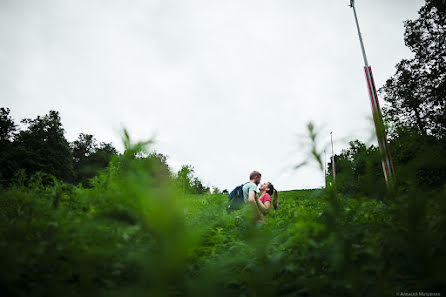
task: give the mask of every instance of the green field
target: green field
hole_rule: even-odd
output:
[[[197,195],[183,194],[156,177],[156,171],[151,171],[134,160],[126,163],[124,158],[119,168],[111,166],[96,179],[93,188],[87,189],[56,182],[51,185],[44,185],[37,179],[27,187],[18,185],[1,191],[0,202],[0,215],[2,222],[0,229],[1,286],[6,296],[359,296],[385,296],[415,290],[438,293],[445,288],[444,268],[445,218],[444,196],[415,193],[387,202],[364,198],[348,199],[335,194],[334,189],[279,192],[279,210],[266,218],[267,224],[256,223],[249,208],[227,214],[225,210],[227,195]]]

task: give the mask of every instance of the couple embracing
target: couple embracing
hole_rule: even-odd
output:
[[[257,171],[254,171],[249,175],[250,181],[242,186],[244,202],[250,204],[255,205],[256,208],[260,217],[258,218],[260,219],[268,214],[271,208],[271,203],[275,212],[278,208],[278,195],[277,191],[274,187],[271,182],[265,182],[259,186],[259,193],[257,193],[257,187],[260,183],[261,179],[261,173]]]

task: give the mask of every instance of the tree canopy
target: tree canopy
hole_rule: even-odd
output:
[[[97,174],[98,170],[107,166],[112,156],[118,153],[111,143],[98,143],[92,135],[81,133],[76,141],[70,144],[65,137],[64,131],[59,112],[53,110],[43,116],[38,116],[34,119],[27,118],[20,121],[25,128],[19,129],[10,115],[10,108],[0,108],[0,180],[3,185],[8,185],[16,180],[16,175],[20,174],[30,177],[39,172],[49,175],[66,182],[88,184],[88,180]]]
[[[405,22],[405,32],[404,37],[405,43],[414,54],[413,59],[404,59],[396,65],[396,74],[388,79],[380,91],[387,103],[383,109],[386,119],[391,125],[393,134],[397,128],[402,126],[415,128],[422,134],[432,135],[438,138],[442,138],[446,131],[446,118],[445,114],[446,102],[446,2],[442,0],[427,0],[425,5],[419,10],[419,18],[415,20],[409,20]]]
[[[74,184],[81,184],[85,187],[93,187],[93,179],[103,169],[108,167],[113,158],[122,157],[117,162],[120,168],[126,170],[127,167],[132,165],[127,160],[133,160],[147,169],[149,174],[154,177],[154,181],[161,182],[173,179],[176,185],[186,193],[195,194],[201,194],[209,192],[209,187],[205,186],[198,177],[194,176],[194,168],[190,165],[185,165],[174,175],[167,163],[167,156],[157,152],[147,152],[142,149],[148,142],[131,143],[128,133],[124,132],[124,145],[126,149],[122,156],[118,154],[117,150],[111,143],[99,142],[92,134],[80,133],[77,139],[70,143],[64,136],[64,131],[59,112],[51,111],[43,116],[38,116],[34,119],[22,119],[25,129],[19,129],[10,115],[10,108],[0,108],[0,184],[8,186],[19,178],[28,180],[37,173],[46,175],[49,182],[52,180],[50,176],[62,181]]]

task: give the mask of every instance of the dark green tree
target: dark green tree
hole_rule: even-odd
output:
[[[194,194],[201,194],[208,193],[210,190],[210,188],[203,185],[201,181],[198,177],[194,177],[192,181],[191,188],[191,192]]]
[[[155,165],[151,166],[157,170],[152,171],[155,176],[156,174],[156,179],[159,180],[164,181],[171,180],[172,176],[172,174],[168,165],[167,162],[168,157],[166,155],[159,153],[155,152],[151,152],[146,158],[147,159]]]
[[[25,170],[27,175],[32,175],[39,171],[45,173],[53,175],[57,178],[68,182],[73,180],[73,173],[72,154],[69,144],[64,135],[64,131],[58,111],[51,111],[43,117],[38,116],[36,119],[25,119],[21,122],[27,125],[27,129],[19,132],[14,139],[14,152],[13,156],[18,164],[18,168]]]
[[[390,148],[393,153],[393,161],[395,165],[396,175],[398,183],[403,190],[411,190],[413,187],[418,188],[423,188],[424,190],[441,189],[446,180],[446,146],[444,142],[431,135],[426,135],[420,134],[418,130],[410,127],[399,127],[396,132],[390,144]]]
[[[426,0],[425,4],[419,11],[419,18],[415,20],[409,20],[405,22],[405,43],[414,54],[414,58],[402,60],[396,67],[396,74],[390,78],[380,90],[387,104],[383,109],[386,119],[390,121],[392,134],[401,126],[416,128],[420,134],[428,134],[442,139],[446,131],[446,118],[445,114],[446,102],[446,0]]]
[[[336,171],[336,187],[342,192],[354,196],[362,195],[376,198],[382,196],[386,188],[382,169],[380,156],[378,147],[373,146],[367,147],[365,144],[357,140],[349,142],[350,147],[342,151],[340,155],[335,155]],[[328,177],[331,181],[332,173],[332,161],[328,165]]]
[[[93,135],[81,133],[78,138],[78,139],[71,143],[71,146],[73,158],[73,166],[76,183],[81,183],[85,186],[91,186],[89,180],[97,174],[100,169],[107,167],[112,157],[116,155],[117,153],[116,149],[109,143],[103,143],[105,142],[97,143],[97,142]]]
[[[94,153],[95,149],[96,141],[93,136],[93,135],[81,133],[80,135],[79,133],[78,139],[72,142],[71,145],[73,157],[73,162],[78,163],[93,153]]]
[[[8,108],[0,108],[0,143],[2,146],[6,143],[11,142],[14,136],[14,132],[18,129],[17,128],[15,124],[14,121],[9,114],[10,114],[10,109]]]
[[[7,185],[14,175],[17,170],[17,163],[13,155],[14,150],[13,145],[14,145],[13,140],[17,128],[13,120],[10,115],[10,108],[1,108],[0,111],[0,184]]]

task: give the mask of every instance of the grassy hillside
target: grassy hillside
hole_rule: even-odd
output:
[[[44,185],[37,179],[28,186],[18,186],[0,191],[0,215],[2,222],[0,227],[1,287],[6,296],[338,296],[380,296],[415,290],[435,292],[445,289],[444,273],[445,213],[444,195],[430,195],[419,193],[386,202],[363,198],[347,199],[335,194],[334,189],[279,192],[279,210],[266,218],[267,225],[256,223],[249,208],[227,214],[225,210],[226,195],[185,195],[172,188],[144,165],[129,161],[112,166],[96,180],[91,190],[58,183]]]

